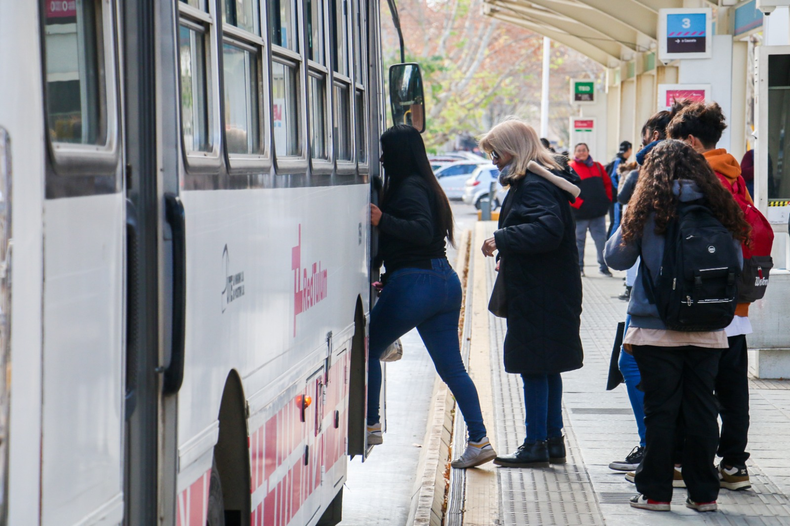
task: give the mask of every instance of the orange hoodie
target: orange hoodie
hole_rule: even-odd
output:
[[[741,170],[740,165],[736,159],[724,149],[720,148],[704,152],[703,155],[712,169],[718,174],[722,176],[732,184],[738,180],[741,176]],[[744,317],[748,317],[749,303],[742,303],[737,305],[735,315]],[[743,188],[750,203],[753,203],[752,199],[745,187]]]

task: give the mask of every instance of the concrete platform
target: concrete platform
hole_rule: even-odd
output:
[[[685,490],[676,490],[670,514],[631,509],[626,500],[637,491],[622,475],[607,468],[609,462],[622,459],[639,441],[624,385],[608,393],[605,389],[609,361],[616,324],[625,318],[626,303],[615,298],[622,290],[622,273],[615,273],[615,279],[598,275],[591,242],[586,251],[587,259],[582,324],[585,364],[581,370],[564,374],[564,418],[569,454],[567,464],[544,469],[515,469],[499,468],[491,464],[462,473],[451,469],[444,524],[453,525],[648,525],[659,524],[790,525],[790,458],[787,447],[790,430],[790,382],[753,380],[751,384],[751,428],[749,450],[752,456],[748,464],[753,485],[751,490],[740,492],[721,490],[718,513],[699,514],[684,507]],[[479,391],[489,435],[497,450],[503,453],[515,450],[524,438],[524,410],[520,379],[504,372],[501,350],[505,332],[504,321],[489,314],[486,308],[494,277],[493,260],[482,256],[479,249],[484,238],[489,237],[496,226],[493,222],[477,223],[472,240],[467,294],[472,294],[466,315],[471,327],[469,334],[469,368]],[[464,430],[457,418],[455,440],[461,443]],[[456,443],[452,449],[460,449],[464,445]]]

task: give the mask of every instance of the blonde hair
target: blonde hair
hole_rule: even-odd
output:
[[[510,165],[509,179],[516,180],[523,178],[527,174],[529,161],[534,161],[548,169],[561,170],[560,166],[554,159],[551,152],[542,145],[536,132],[533,128],[524,122],[514,117],[509,117],[503,122],[497,125],[480,139],[479,145],[487,153],[494,151],[498,153],[506,153],[514,157]]]

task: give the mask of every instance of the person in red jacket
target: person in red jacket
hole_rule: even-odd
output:
[[[750,454],[745,451],[748,439],[749,419],[748,355],[746,337],[752,330],[748,317],[749,303],[738,303],[733,321],[725,330],[728,340],[728,348],[721,355],[715,384],[722,422],[718,453],[722,460],[718,467],[721,487],[733,490],[750,488],[749,474],[745,463]],[[678,111],[667,126],[668,138],[682,140],[703,155],[721,182],[735,197],[752,204],[738,161],[723,148],[715,148],[726,126],[721,107],[716,103],[693,102]]]
[[[574,159],[568,163],[581,179],[580,188],[582,193],[571,205],[574,209],[574,214],[576,222],[576,240],[581,271],[581,275],[584,276],[584,251],[587,231],[588,229],[596,245],[597,259],[600,274],[611,277],[612,275],[604,260],[603,252],[607,237],[606,216],[612,201],[612,183],[604,167],[599,163],[593,160],[587,144],[579,143],[574,148]]]

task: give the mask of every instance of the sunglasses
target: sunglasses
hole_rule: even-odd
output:
[[[500,158],[499,154],[495,151],[491,151],[489,155],[490,155],[491,159],[495,161],[498,161]]]

